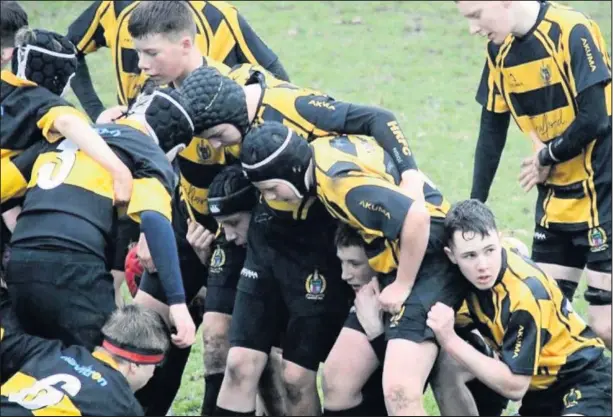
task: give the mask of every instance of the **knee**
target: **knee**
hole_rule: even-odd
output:
[[[611,325],[611,311],[609,306],[608,313],[601,312],[602,308],[597,309],[593,308],[589,308],[589,324],[593,331],[600,337],[609,340],[611,339],[611,334],[612,330]]]
[[[299,402],[305,392],[311,390],[315,392],[316,390],[316,372],[307,369],[293,363],[285,362],[283,369],[283,380],[286,390],[288,400],[294,403]]]
[[[256,384],[260,376],[258,369],[261,369],[258,359],[254,357],[247,352],[241,351],[234,348],[229,351],[227,358],[224,378],[232,385],[239,385],[251,382]]]
[[[322,388],[325,399],[330,399],[352,390],[352,385],[345,375],[342,371],[342,367],[337,365],[337,364],[326,362],[323,367],[322,376]]]
[[[406,383],[386,382],[384,381],[383,386],[383,390],[386,406],[390,415],[396,415],[403,410],[410,409],[414,409],[421,405],[423,389],[416,384]]]
[[[219,320],[210,320],[205,316],[202,332],[203,338],[205,374],[220,373],[224,371],[225,364],[229,349],[228,330],[229,326],[223,319]]]

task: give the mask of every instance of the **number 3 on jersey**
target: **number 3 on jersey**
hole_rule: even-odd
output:
[[[70,173],[76,161],[76,153],[79,149],[75,143],[65,138],[56,149],[60,151],[54,161],[48,162],[39,167],[38,173],[37,184],[40,188],[47,190],[58,186],[64,182]]]

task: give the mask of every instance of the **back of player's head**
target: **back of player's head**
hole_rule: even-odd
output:
[[[105,324],[102,329],[104,339],[102,347],[119,360],[140,364],[157,364],[161,362],[170,345],[169,332],[165,323],[158,313],[145,307],[135,304],[130,304],[114,311]]]
[[[131,36],[138,39],[150,36],[159,35],[175,40],[182,36],[187,35],[194,37],[197,31],[193,15],[189,5],[184,1],[165,0],[161,1],[142,1],[135,7],[131,13],[128,24],[128,30]]]
[[[180,91],[187,101],[192,111],[192,116],[197,135],[207,129],[222,124],[227,123],[236,127],[244,138],[250,126],[244,89],[232,79],[223,75],[215,68],[206,66],[201,66],[188,75],[181,85]]]
[[[446,242],[452,245],[455,232],[459,231],[462,235],[466,234],[477,235],[483,237],[491,235],[492,232],[496,233],[497,228],[494,214],[485,204],[475,199],[469,199],[454,204],[449,211],[446,216],[444,225]]]
[[[250,211],[255,207],[258,198],[258,194],[257,190],[249,180],[239,165],[230,165],[215,176],[209,187],[208,202],[209,212],[215,216],[226,216],[245,211]]]
[[[345,248],[355,246],[360,247],[364,247],[364,241],[360,235],[357,229],[354,228],[345,223],[340,223],[337,228],[334,236],[335,244],[336,248]]]
[[[17,1],[2,1],[0,9],[0,48],[9,48],[15,46],[15,36],[19,29],[26,27],[28,24],[28,16],[27,14]]]
[[[171,88],[162,88],[146,87],[143,91],[137,98],[128,111],[128,117],[132,116],[139,118],[139,121],[145,124],[150,135],[157,144],[161,147],[164,152],[168,152],[175,147],[179,145],[186,145],[190,142],[194,135],[194,127],[188,110],[188,106],[181,95],[175,90]]]
[[[16,49],[13,54],[12,61],[12,70],[19,77],[32,81],[58,95],[63,94],[77,68],[76,50],[73,44],[66,38],[58,33],[42,29],[21,28],[15,38]]]
[[[240,155],[242,166],[251,182],[259,182],[273,179],[287,182],[299,196],[303,196],[308,190],[306,177],[309,166],[312,162],[312,150],[307,141],[279,122],[265,122],[250,130],[243,142]]]

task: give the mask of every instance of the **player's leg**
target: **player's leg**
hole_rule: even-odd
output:
[[[599,337],[603,339],[608,349],[611,350],[611,312],[611,304],[612,300],[611,291],[611,281],[612,277],[611,270],[612,253],[611,242],[607,240],[611,233],[611,221],[598,227],[589,230],[587,236],[587,243],[589,246],[589,250],[587,254],[586,277],[587,283],[587,289],[584,296],[588,304],[588,321],[590,326]],[[581,243],[586,242],[583,238]]]
[[[365,400],[362,391],[372,375],[381,365],[354,312],[350,312],[348,318],[323,366],[322,382],[324,398],[324,415],[349,416],[362,416],[371,415],[369,405]],[[383,381],[379,380],[379,389]]]
[[[283,363],[282,350],[277,347],[273,347],[270,352],[268,362],[260,379],[259,386],[259,393],[258,397],[259,407],[256,407],[257,415],[279,416],[283,415],[287,415],[287,395],[283,379]]]
[[[427,254],[423,260],[414,286],[400,313],[389,318],[386,323],[386,335],[388,339],[383,375],[383,389],[389,415],[425,415],[423,404],[423,394],[428,377],[431,372],[439,352],[433,332],[426,324],[427,313],[436,302],[441,302],[453,307],[457,312],[465,298],[468,288],[467,282],[447,260],[442,253]],[[464,409],[470,406],[462,403],[466,399],[462,397],[453,399],[458,403],[452,406],[457,409]]]
[[[217,399],[215,415],[254,415],[256,398],[259,382],[267,362],[274,340],[278,337],[279,322],[285,318],[279,307],[280,297],[274,287],[269,287],[256,294],[245,291],[239,282],[229,334],[230,348],[228,353],[223,381]],[[242,277],[241,280],[253,278]]]

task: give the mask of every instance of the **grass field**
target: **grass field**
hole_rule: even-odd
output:
[[[256,31],[280,57],[294,83],[319,89],[343,100],[386,107],[396,113],[421,167],[435,181],[449,200],[455,201],[469,196],[472,177],[472,167],[480,109],[474,98],[484,60],[484,39],[469,36],[467,25],[451,2],[408,1],[404,2],[344,2],[238,1],[234,3]],[[520,161],[531,152],[529,140],[522,136],[516,127],[512,127],[500,167],[490,195],[489,203],[497,215],[501,228],[530,245],[533,225],[533,207],[536,191],[525,194],[521,189],[517,179]],[[73,19],[91,3],[82,1],[23,1],[29,14],[31,26],[49,28],[64,34]],[[203,390],[202,348],[200,342],[193,350],[180,392],[174,404],[174,413],[178,415],[193,415],[199,413]],[[109,51],[102,50],[89,58],[88,63],[98,92],[106,105],[115,104],[115,81]],[[611,1],[571,1],[565,2],[593,16],[599,23],[611,49]],[[427,400],[427,411],[432,415],[439,414],[430,394]],[[585,307],[583,299],[575,299],[577,310],[583,312]]]

